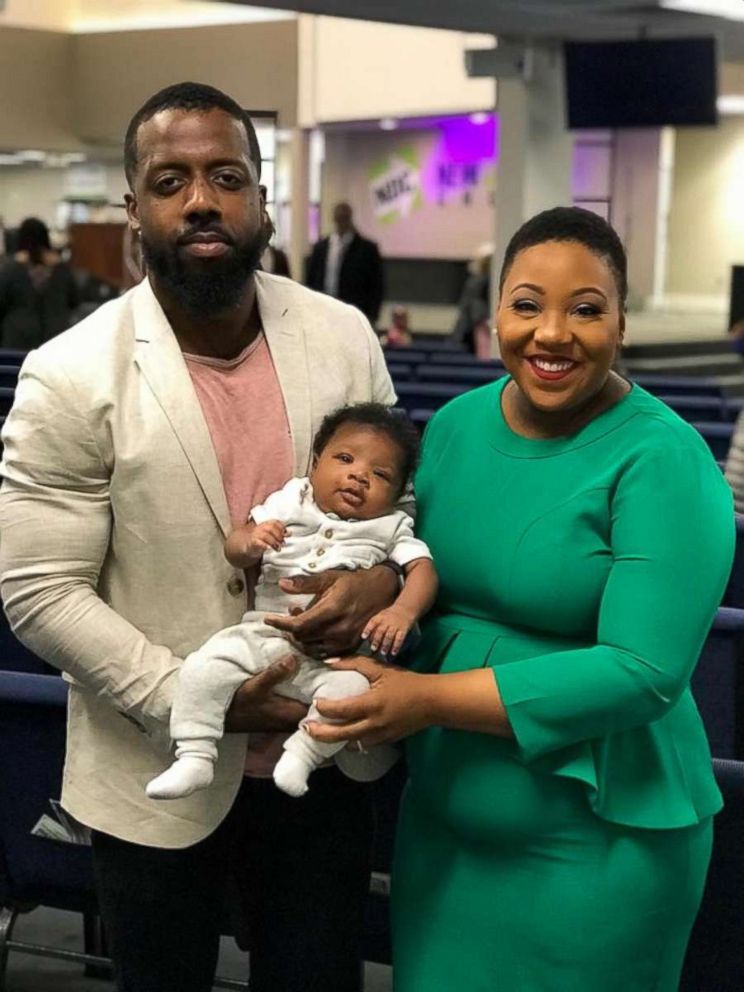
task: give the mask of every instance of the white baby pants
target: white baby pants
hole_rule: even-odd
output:
[[[223,736],[225,713],[236,691],[245,680],[262,672],[275,662],[292,653],[300,662],[296,675],[276,686],[277,693],[310,705],[306,720],[327,722],[312,703],[315,698],[336,699],[363,694],[369,689],[369,681],[356,671],[336,671],[320,661],[307,657],[289,636],[263,622],[266,612],[286,614],[289,605],[304,607],[311,597],[287,596],[275,585],[259,584],[256,595],[257,610],[247,612],[240,623],[218,632],[185,659],[180,670],[170,720],[171,737],[176,743],[176,756],[197,755],[217,760],[216,742]],[[285,748],[313,767],[318,767],[344,747],[344,743],[328,744],[314,741],[301,727],[285,742]]]

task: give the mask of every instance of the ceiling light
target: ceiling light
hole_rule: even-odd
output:
[[[29,149],[18,152],[18,154],[25,162],[43,162],[46,157],[46,153],[39,150]]]
[[[470,122],[475,125],[483,125],[488,123],[490,119],[490,115],[485,112],[477,112],[470,115],[469,118]]]
[[[744,0],[662,0],[661,6],[667,9],[679,11],[744,21]]]
[[[717,108],[720,114],[725,115],[744,115],[744,95],[732,95],[722,95],[717,98]]]
[[[399,126],[399,121],[393,118],[382,118],[379,125],[382,130],[389,131],[396,130]]]

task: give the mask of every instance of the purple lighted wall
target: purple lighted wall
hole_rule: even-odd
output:
[[[477,186],[483,171],[487,167],[493,167],[498,159],[499,137],[498,116],[493,114],[432,118],[426,122],[428,129],[439,131],[439,136],[421,171],[421,184],[425,198],[430,202],[444,203],[452,197],[466,195]]]

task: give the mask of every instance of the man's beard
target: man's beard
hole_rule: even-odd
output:
[[[207,261],[184,258],[183,247],[175,243],[151,241],[141,233],[142,254],[148,271],[152,272],[176,303],[196,317],[212,317],[238,307],[243,298],[248,280],[259,266],[262,255],[271,236],[271,232],[265,224],[252,236],[239,243],[230,242],[230,251],[220,258]]]

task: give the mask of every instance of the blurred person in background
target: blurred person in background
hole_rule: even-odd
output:
[[[383,347],[388,348],[409,347],[412,342],[412,336],[410,328],[409,315],[408,309],[401,305],[395,305],[391,312],[390,326],[386,330],[381,337],[381,343]]]
[[[0,281],[0,341],[2,347],[29,350],[52,338],[71,325],[73,312],[80,302],[78,289],[71,269],[51,244],[48,227],[40,219],[31,217],[24,220],[18,229],[14,256],[5,265]]]
[[[465,282],[458,306],[458,315],[452,334],[453,341],[462,345],[479,359],[488,360],[492,358],[492,332],[490,314],[491,281],[490,274],[493,255],[493,246],[485,243],[477,250],[468,266],[469,275]]]
[[[261,267],[264,272],[284,277],[291,278],[291,273],[287,254],[281,249],[271,244],[268,244],[261,258]]]
[[[368,319],[372,325],[376,325],[384,293],[383,267],[377,244],[361,236],[354,226],[352,208],[348,203],[342,202],[334,206],[333,215],[334,232],[329,236],[321,239],[315,244],[308,263],[306,285],[310,288],[323,292],[358,308]]]

